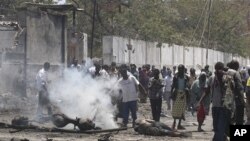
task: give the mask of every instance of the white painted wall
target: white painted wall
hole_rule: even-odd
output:
[[[133,47],[134,52],[131,51],[131,63],[138,65],[136,66],[141,66],[145,64],[149,64],[154,65],[159,68],[163,66],[171,66],[181,64],[185,64],[188,68],[193,67],[197,69],[197,65],[201,65],[203,68],[206,64],[206,51],[207,49],[203,48],[195,47],[185,47],[177,45],[170,45],[166,43],[163,43],[161,48],[156,48],[157,42],[148,42],[140,40],[132,40],[131,38],[131,43]],[[118,64],[126,63],[127,65],[129,62],[129,52],[127,48],[127,45],[130,41],[126,38],[114,36],[104,36],[103,39],[103,56],[104,64],[110,65],[112,61],[116,62]],[[215,63],[219,61],[226,63],[230,61],[234,58],[238,60],[241,65],[245,65],[250,64],[249,58],[244,58],[239,56],[235,57],[230,53],[226,53],[210,49],[208,49],[208,59],[208,65],[210,65],[210,69],[212,70]]]

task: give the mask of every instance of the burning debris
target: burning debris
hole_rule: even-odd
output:
[[[82,119],[76,118],[75,120],[70,118],[63,114],[55,114],[53,115],[52,116],[52,121],[55,126],[59,128],[63,128],[64,127],[68,124],[70,123],[74,125],[76,128],[76,126],[82,131],[96,129],[102,129],[94,126],[96,125],[89,119]]]
[[[71,119],[65,115],[63,114],[55,114],[53,115],[52,116],[52,121],[55,126],[59,128],[63,128],[64,127],[68,124],[70,123],[74,125],[78,124],[77,123],[77,121],[72,119]]]
[[[109,81],[100,79],[94,79],[88,74],[83,72],[79,72],[71,69],[66,69],[63,73],[63,78],[53,81],[49,88],[50,98],[51,102],[60,109],[60,113],[66,114],[68,118],[72,119],[76,117],[80,117],[80,121],[84,119],[91,119],[88,121],[83,123],[87,123],[90,121],[94,123],[95,127],[99,127],[102,129],[112,129],[118,127],[114,120],[114,116],[116,108],[111,102],[111,96],[104,90],[108,87],[114,87],[114,81],[112,80]],[[77,126],[83,129],[84,127]],[[88,127],[91,124],[87,124]]]
[[[9,133],[14,133],[26,130],[31,130],[39,132],[56,132],[75,133],[81,133],[90,134],[95,133],[110,132],[115,132],[123,130],[127,130],[127,128],[118,128],[102,130],[101,128],[95,127],[95,125],[91,120],[87,119],[79,119],[73,120],[62,114],[54,114],[51,119],[53,124],[59,128],[53,128],[41,127],[37,125],[34,125],[31,123],[36,121],[30,120],[26,117],[14,117],[16,118],[12,119],[11,124],[0,122],[0,128],[8,128],[13,129],[15,130],[10,130]],[[61,128],[62,128],[68,124],[71,123],[78,127],[79,129],[80,130],[76,130],[60,129]]]

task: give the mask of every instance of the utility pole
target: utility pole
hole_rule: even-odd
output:
[[[206,66],[208,63],[208,50],[210,46],[209,47],[209,43],[210,29],[210,16],[211,6],[212,2],[211,1],[213,0],[209,0],[208,14],[208,25],[207,38],[206,51]]]
[[[129,61],[129,66],[131,63],[131,53],[132,49],[131,38],[130,33],[129,34],[128,32],[129,38],[127,46],[128,52],[128,56],[129,58],[128,57]],[[129,9],[129,14],[131,18],[132,16],[131,9]],[[131,19],[129,19],[129,22],[131,26]]]
[[[24,92],[26,96],[27,94],[27,28],[25,28],[24,41],[24,77],[23,75],[24,79]]]
[[[76,31],[76,10],[74,9],[72,14],[73,16],[73,33],[77,32]]]
[[[97,6],[96,0],[93,0],[94,8],[93,9],[92,24],[92,30],[91,37],[91,41],[90,52],[91,50],[90,55],[91,60],[93,57],[93,52],[94,38],[95,26],[95,22],[96,8],[96,4]]]
[[[131,55],[132,47],[131,42],[131,38],[129,36],[129,40],[127,46],[128,51],[128,55],[129,59],[128,57],[129,61],[129,66],[131,63]]]

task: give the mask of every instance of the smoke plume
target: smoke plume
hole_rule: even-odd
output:
[[[75,69],[66,69],[63,73],[63,77],[59,79],[53,81],[49,89],[50,97],[51,101],[57,105],[62,113],[72,118],[88,118],[94,121],[95,125],[104,129],[117,128],[117,126],[113,118],[114,118],[115,106],[111,104],[111,98],[109,92],[110,92],[110,88],[114,89],[116,81],[112,79],[111,80],[103,79],[93,79],[88,73],[80,72]]]

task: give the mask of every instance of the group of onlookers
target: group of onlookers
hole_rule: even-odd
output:
[[[158,69],[153,65],[146,64],[139,68],[134,64],[129,65],[123,64],[118,67],[113,61],[110,66],[106,65],[101,66],[101,65],[95,62],[93,66],[86,68],[86,61],[79,65],[76,59],[70,67],[90,74],[94,79],[97,77],[102,77],[106,79],[113,78],[117,78],[117,82],[119,89],[120,102],[118,102],[119,116],[123,118],[123,126],[127,126],[129,117],[129,111],[132,115],[132,123],[134,124],[137,117],[137,102],[144,103],[149,99],[152,115],[152,119],[155,121],[159,121],[162,113],[162,107],[163,101],[166,101],[168,111],[171,111],[173,119],[172,129],[177,128],[179,130],[185,129],[182,125],[182,120],[186,120],[185,111],[197,112],[198,131],[205,131],[201,128],[206,116],[210,111],[210,103],[212,103],[212,112],[214,137],[213,141],[224,141],[229,132],[228,128],[230,124],[244,125],[244,111],[246,106],[247,114],[247,123],[250,124],[250,107],[250,80],[249,76],[250,72],[250,67],[245,67],[239,70],[240,65],[238,61],[233,60],[226,65],[221,62],[217,62],[214,67],[214,73],[210,72],[207,64],[198,75],[196,71],[193,67],[188,71],[183,64],[175,66],[171,69],[164,66],[161,70]],[[44,63],[44,68],[39,71],[37,75],[37,79],[39,94],[39,105],[44,106],[43,101],[45,96],[43,96],[46,91],[46,72],[49,67],[48,63]],[[245,101],[244,93],[246,96],[246,103]],[[40,110],[38,107],[38,113]]]

